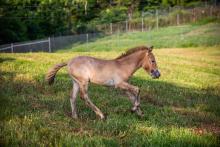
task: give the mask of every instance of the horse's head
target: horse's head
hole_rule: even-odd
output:
[[[153,46],[149,47],[147,47],[147,51],[145,56],[143,60],[142,66],[145,70],[146,71],[153,77],[151,78],[158,78],[160,77],[160,73],[157,67],[156,59],[155,58],[153,52],[152,54]]]

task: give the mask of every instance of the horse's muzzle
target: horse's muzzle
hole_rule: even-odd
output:
[[[160,76],[160,74],[159,70],[152,70],[151,73],[152,78],[159,78]]]

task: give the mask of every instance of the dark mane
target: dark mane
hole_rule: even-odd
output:
[[[145,46],[137,46],[139,47],[135,47],[128,50],[124,53],[123,53],[119,56],[115,59],[120,59],[129,55],[135,52],[142,50],[146,50],[149,49]]]

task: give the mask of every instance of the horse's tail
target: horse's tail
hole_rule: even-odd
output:
[[[49,69],[49,70],[46,75],[45,79],[48,83],[50,85],[54,83],[54,81],[56,74],[59,70],[60,69],[68,64],[66,63],[58,63],[60,64],[56,64],[53,68]]]

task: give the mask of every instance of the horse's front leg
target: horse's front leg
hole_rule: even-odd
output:
[[[104,115],[98,107],[94,104],[93,104],[88,95],[88,83],[84,84],[80,84],[80,88],[81,98],[85,101],[86,105],[90,107],[96,114],[97,115],[102,119],[105,119],[105,116]]]
[[[133,105],[132,110],[131,108],[132,112],[136,112],[139,116],[143,116],[143,113],[140,108],[140,97],[139,95],[140,91],[138,87],[125,82],[122,83],[120,83],[120,84],[116,86],[119,87],[122,89],[126,90],[126,92]]]

